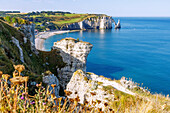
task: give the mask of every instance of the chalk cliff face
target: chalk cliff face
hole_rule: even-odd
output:
[[[63,39],[61,41],[55,42],[53,47],[54,49],[58,49],[60,52],[61,57],[62,55],[63,61],[65,64],[66,62],[66,66],[63,68],[59,68],[57,69],[58,73],[59,81],[60,79],[60,85],[65,89],[67,84],[70,80],[73,74],[76,70],[80,69],[84,71],[86,71],[86,60],[88,55],[92,48],[92,44],[91,44],[87,42],[77,41],[76,39],[72,38],[67,38]]]
[[[29,25],[24,24],[23,26],[22,24],[20,29],[24,34],[24,36],[30,40],[34,45],[35,43],[35,31],[34,33],[35,29],[35,24],[27,24]]]
[[[97,17],[97,18],[95,17],[86,19],[80,22],[74,23],[67,25],[63,26],[63,28],[61,29],[68,30],[74,30],[72,29],[76,30],[75,29],[79,30],[84,29],[112,29],[112,27],[113,19],[111,17],[107,16],[103,16],[101,17]]]
[[[29,25],[25,24],[24,25],[20,25],[20,31],[23,33],[25,37],[24,38],[24,43],[27,43],[28,39],[31,43],[31,50],[36,54],[38,54],[38,52],[35,47],[35,24],[27,24]]]
[[[68,95],[68,98],[74,98],[79,97],[80,99],[80,103],[83,104],[87,103],[93,107],[101,108],[104,110],[106,106],[105,105],[105,104],[115,100],[114,93],[115,90],[118,90],[131,95],[136,95],[130,91],[126,88],[124,87],[112,80],[104,77],[103,76],[99,76],[93,73],[89,73],[84,72],[81,70],[77,70],[73,75],[69,83],[67,84],[66,91],[68,91],[72,92],[71,95]],[[109,107],[111,107],[110,105]]]

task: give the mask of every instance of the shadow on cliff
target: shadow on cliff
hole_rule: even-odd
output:
[[[104,64],[100,64],[89,62],[87,62],[87,72],[92,72],[98,75],[102,75],[106,77],[114,79],[119,79],[115,76],[113,76],[114,73],[119,72],[124,70],[124,68],[120,67],[113,66]]]

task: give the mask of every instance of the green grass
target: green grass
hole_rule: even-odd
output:
[[[38,31],[43,31],[47,28],[49,28],[49,26],[53,26],[52,29],[50,28],[52,30],[54,30],[54,28],[57,29],[62,29],[63,26],[74,23],[79,22],[92,17],[92,18],[96,18],[100,16],[104,16],[103,15],[91,14],[65,14],[57,13],[54,15],[49,15],[45,13],[42,13],[38,15],[32,15],[29,17],[24,17],[27,15],[25,14],[20,14],[18,15],[16,14],[17,15],[13,14],[10,16],[14,17],[26,18],[30,19],[28,20],[36,24],[36,29],[40,30]],[[47,24],[46,23],[43,27],[39,26],[44,23],[47,22],[53,23],[49,25]]]
[[[0,21],[0,71],[2,71],[9,74],[10,73],[13,71],[13,65],[16,64],[24,64],[26,68],[27,71],[38,74],[39,75],[48,69],[56,75],[57,75],[57,69],[52,67],[56,67],[56,66],[60,68],[65,66],[65,64],[63,61],[61,56],[55,50],[47,52],[39,51],[39,54],[37,55],[31,51],[31,45],[30,41],[27,41],[27,43],[24,43],[23,36],[24,38],[23,34],[9,24],[1,20]],[[22,48],[24,56],[24,61],[26,62],[22,63],[20,60],[20,53],[18,47],[10,40],[12,40],[12,36],[19,40],[21,48]],[[43,64],[46,64],[47,61],[50,65],[45,65],[43,67]],[[31,53],[31,57],[30,55]],[[48,60],[47,58],[48,56]]]
[[[81,16],[80,18],[76,18],[64,21],[56,21],[58,22],[54,21],[53,22],[53,23],[58,24],[66,24],[78,22],[83,18]]]

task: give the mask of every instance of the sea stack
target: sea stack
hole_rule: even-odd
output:
[[[114,23],[115,25],[115,29],[120,29],[121,28],[120,21],[119,19],[117,25],[115,21]]]

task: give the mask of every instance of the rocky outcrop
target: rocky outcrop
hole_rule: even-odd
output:
[[[32,52],[35,52],[33,53],[38,54],[38,52],[36,48],[35,47],[35,24],[27,24],[29,25],[25,24],[24,25],[20,25],[20,30],[24,35],[25,36],[24,39],[24,43],[28,42],[26,41],[29,40],[31,44],[31,48]]]
[[[117,24],[114,20],[115,29],[120,29],[121,28],[120,21],[119,19]]]
[[[67,84],[70,80],[73,74],[76,70],[80,69],[84,71],[86,71],[86,63],[87,57],[92,48],[92,44],[91,44],[87,42],[79,41],[73,38],[66,38],[54,43],[53,49],[58,49],[60,52],[61,57],[62,56],[64,64],[65,62],[66,64],[67,65],[63,68],[58,68],[58,78],[59,76],[61,86],[65,89],[65,88]]]
[[[24,24],[24,25],[19,26],[21,27],[20,30],[21,31],[23,32],[25,37],[30,40],[34,45],[35,43],[35,24],[27,24],[29,25]]]
[[[53,89],[51,85],[54,84],[56,84],[55,91],[55,96],[58,97],[59,97],[59,92],[60,88],[59,81],[56,76],[53,76],[55,75],[51,73],[45,74],[43,72],[43,82],[47,84],[47,87],[49,87],[49,91],[54,91],[53,90]],[[52,93],[53,93],[54,92],[52,92]]]
[[[73,75],[69,83],[67,84],[66,91],[70,91],[71,93],[71,95],[68,95],[68,98],[74,98],[79,97],[81,105],[88,102],[91,106],[95,107],[94,106],[98,108],[102,108],[104,110],[106,106],[104,105],[112,101],[113,103],[114,99],[114,90],[118,90],[131,95],[136,95],[130,91],[114,81],[110,79],[106,78],[102,76],[99,76],[93,73],[86,73],[81,70],[77,70]]]
[[[112,24],[114,20],[113,21],[112,17],[106,16],[101,16],[97,17],[92,17],[79,22],[74,23],[67,25],[66,25],[61,28],[64,30],[73,30],[77,29],[75,30],[90,29],[112,29]]]

